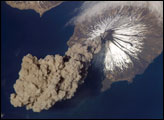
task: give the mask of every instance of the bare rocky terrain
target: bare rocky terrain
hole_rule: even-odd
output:
[[[63,1],[6,1],[7,4],[14,8],[17,8],[21,10],[31,9],[36,11],[36,12],[40,14],[41,17],[44,13],[52,8],[53,8],[61,4]]]

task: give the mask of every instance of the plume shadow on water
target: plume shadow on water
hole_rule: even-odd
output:
[[[83,101],[91,97],[93,97],[99,94],[100,92],[102,78],[102,74],[99,69],[95,68],[95,66],[91,66],[88,71],[88,75],[86,79],[85,79],[83,84],[78,86],[80,87],[78,88],[76,93],[75,94],[71,99],[59,102],[54,105],[55,106],[50,109],[52,109],[61,110],[67,108],[67,109],[69,108],[73,108],[80,104]]]
[[[101,51],[97,54],[94,57],[91,63],[91,66],[89,67],[87,76],[84,81],[85,82],[81,85],[79,85],[79,89],[78,87],[77,91],[73,97],[69,100],[62,101],[55,104],[50,110],[60,110],[65,109],[74,108],[87,99],[92,98],[100,94],[101,90],[102,84],[101,85],[103,78],[104,80],[104,73],[103,68],[104,70],[104,65],[102,61],[104,61],[104,56],[105,50],[104,48],[106,47],[102,47]]]

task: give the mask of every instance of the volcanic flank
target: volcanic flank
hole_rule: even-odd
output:
[[[74,34],[68,42],[68,45],[71,46],[77,43],[80,43],[97,40],[96,37],[100,37],[103,44],[106,44],[101,48],[104,48],[104,55],[100,58],[104,64],[104,71],[105,77],[102,83],[102,91],[107,90],[113,82],[124,80],[131,82],[135,75],[143,73],[147,67],[153,60],[156,57],[162,52],[163,48],[163,23],[161,19],[163,19],[160,15],[160,18],[157,13],[149,9],[148,6],[142,7],[143,6],[126,5],[114,4],[114,5],[105,9],[99,13],[94,13],[97,15],[92,15],[86,11],[82,12],[80,16],[75,19],[75,25],[76,25]],[[94,12],[94,5],[92,9]]]

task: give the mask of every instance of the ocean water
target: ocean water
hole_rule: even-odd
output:
[[[134,78],[134,82],[130,84],[126,82],[122,82],[114,83],[110,89],[100,94],[97,87],[101,85],[100,84],[101,74],[98,69],[93,66],[89,67],[89,72],[84,84],[80,86],[77,92],[73,98],[65,101],[59,102],[53,107],[47,111],[43,111],[40,113],[35,113],[30,110],[29,111],[25,110],[25,107],[21,108],[14,108],[10,103],[10,94],[14,92],[13,85],[18,77],[18,73],[21,67],[22,57],[29,53],[36,56],[40,58],[44,57],[48,54],[58,54],[63,55],[68,48],[66,43],[72,35],[74,30],[74,26],[64,26],[71,18],[78,13],[73,11],[80,6],[81,2],[66,2],[55,8],[54,8],[47,12],[40,18],[38,14],[32,10],[19,10],[11,7],[2,2],[1,7],[1,113],[3,113],[5,118],[163,118],[163,53],[158,57],[154,61],[147,69],[142,75],[138,75]]]

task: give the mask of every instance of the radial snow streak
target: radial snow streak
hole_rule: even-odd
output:
[[[147,27],[146,25],[136,21],[136,18],[133,16],[128,16],[130,17],[125,16],[121,16],[117,15],[117,16],[105,18],[103,20],[101,19],[93,26],[91,26],[90,30],[91,30],[88,34],[88,40],[94,40],[97,36],[101,36],[108,30],[112,30],[114,31],[112,35],[113,36],[113,40],[111,40],[107,38],[106,43],[106,53],[104,61],[105,67],[105,69],[109,71],[113,71],[117,68],[123,71],[123,70],[128,68],[128,65],[133,65],[131,58],[138,59],[138,55],[141,51],[142,53],[142,48],[144,43],[143,41],[145,34],[146,29],[147,31]]]

